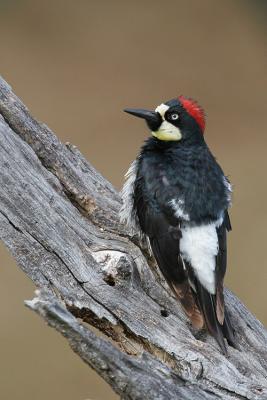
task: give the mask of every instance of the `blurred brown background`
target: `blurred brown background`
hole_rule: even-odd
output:
[[[181,94],[195,97],[205,107],[208,117],[206,138],[210,146],[234,184],[234,203],[231,213],[233,229],[229,239],[229,264],[227,284],[263,323],[267,324],[266,257],[267,222],[266,209],[267,188],[266,175],[267,116],[266,63],[266,10],[264,1],[223,1],[205,0],[147,1],[33,0],[0,0],[1,73],[37,118],[51,127],[62,140],[76,144],[87,157],[117,188],[121,187],[124,173],[148,133],[143,123],[122,113],[124,107],[154,107],[163,101]],[[103,381],[73,354],[63,338],[46,326],[44,322],[23,306],[23,300],[33,297],[34,286],[17,267],[1,244],[0,255],[1,266],[0,295],[0,398],[7,400],[55,399],[62,400],[81,399],[104,400],[117,398]]]

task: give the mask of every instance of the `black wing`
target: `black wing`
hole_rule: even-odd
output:
[[[150,232],[149,237],[152,250],[158,265],[168,284],[180,301],[186,313],[189,317],[196,328],[202,328],[204,324],[203,318],[198,306],[196,297],[189,283],[188,273],[183,260],[180,254],[179,242],[180,240],[181,234],[179,226],[173,227],[169,225],[169,224],[162,215],[157,215],[157,223],[155,226],[155,217],[153,218],[153,222],[150,226]]]
[[[187,270],[180,254],[180,242],[181,232],[177,218],[170,223],[170,214],[167,215],[162,211],[151,207],[145,202],[143,194],[136,190],[135,193],[135,206],[142,231],[146,233],[149,238],[150,243],[154,256],[161,271],[168,284],[181,303],[186,313],[189,317],[196,328],[202,328],[204,324],[203,316],[198,307],[196,297],[189,283]]]
[[[230,322],[229,317],[225,309],[224,300],[223,287],[224,289],[224,278],[226,270],[227,264],[227,231],[229,232],[232,228],[228,212],[226,211],[223,223],[217,230],[219,250],[216,260],[216,268],[215,272],[216,276],[216,312],[217,318],[222,328],[223,335],[227,339],[228,343],[234,347],[237,347],[234,337],[234,333]]]
[[[227,313],[225,312],[223,292],[223,282],[226,269],[227,254],[226,235],[226,231],[231,229],[230,220],[226,210],[224,219],[221,225],[217,229],[219,251],[216,258],[215,278],[216,288],[216,293],[212,294],[202,285],[196,276],[192,267],[187,261],[183,259],[180,253],[180,241],[181,235],[180,222],[170,205],[170,198],[174,198],[172,193],[169,191],[156,190],[156,188],[151,188],[150,193],[154,192],[154,197],[155,203],[146,200],[146,196],[142,189],[144,186],[140,178],[136,181],[134,203],[142,231],[146,233],[149,238],[152,250],[158,265],[167,282],[180,301],[195,327],[201,328],[205,323],[208,330],[215,338],[225,354],[227,352],[224,340],[224,336],[231,345],[235,346],[233,333]]]

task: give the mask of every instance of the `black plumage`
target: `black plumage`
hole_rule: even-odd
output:
[[[182,97],[170,101],[161,106],[154,112],[147,112],[142,114],[142,110],[125,110],[146,120],[153,133],[153,137],[149,138],[143,146],[134,166],[132,184],[125,197],[124,212],[128,211],[131,219],[148,238],[154,255],[161,271],[169,285],[182,304],[195,327],[201,328],[205,325],[208,330],[217,340],[224,353],[226,354],[225,337],[229,344],[234,346],[234,336],[230,321],[224,306],[223,289],[223,281],[226,269],[227,250],[226,233],[231,227],[227,210],[230,202],[231,189],[228,181],[206,144],[203,135],[204,117],[202,111],[195,102]]]
[[[135,186],[135,196],[143,197],[145,202],[152,205],[159,210],[163,210],[170,218],[173,213],[168,202],[177,197],[184,199],[184,210],[186,214],[190,212],[190,218],[195,224],[209,222],[217,219],[222,210],[226,210],[229,204],[227,191],[222,178],[223,174],[222,170],[209,150],[204,140],[200,143],[193,143],[188,145],[180,142],[176,142],[160,141],[154,138],[150,138],[142,148],[138,161],[136,185]],[[142,191],[141,195],[138,191]]]

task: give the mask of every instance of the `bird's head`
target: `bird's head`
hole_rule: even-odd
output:
[[[180,95],[179,97],[166,102],[156,107],[155,111],[151,111],[140,109],[125,109],[124,111],[138,117],[145,119],[149,128],[152,132],[152,135],[159,140],[166,141],[194,140],[199,140],[203,138],[205,126],[205,118],[203,109],[193,100]]]

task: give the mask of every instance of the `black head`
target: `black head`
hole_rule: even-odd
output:
[[[203,109],[193,100],[180,96],[176,99],[173,99],[160,105],[153,111],[149,111],[141,109],[125,109],[124,111],[141,118],[145,119],[149,128],[151,129],[152,135],[159,140],[168,141],[196,141],[203,140],[203,136],[205,127],[205,121]]]

